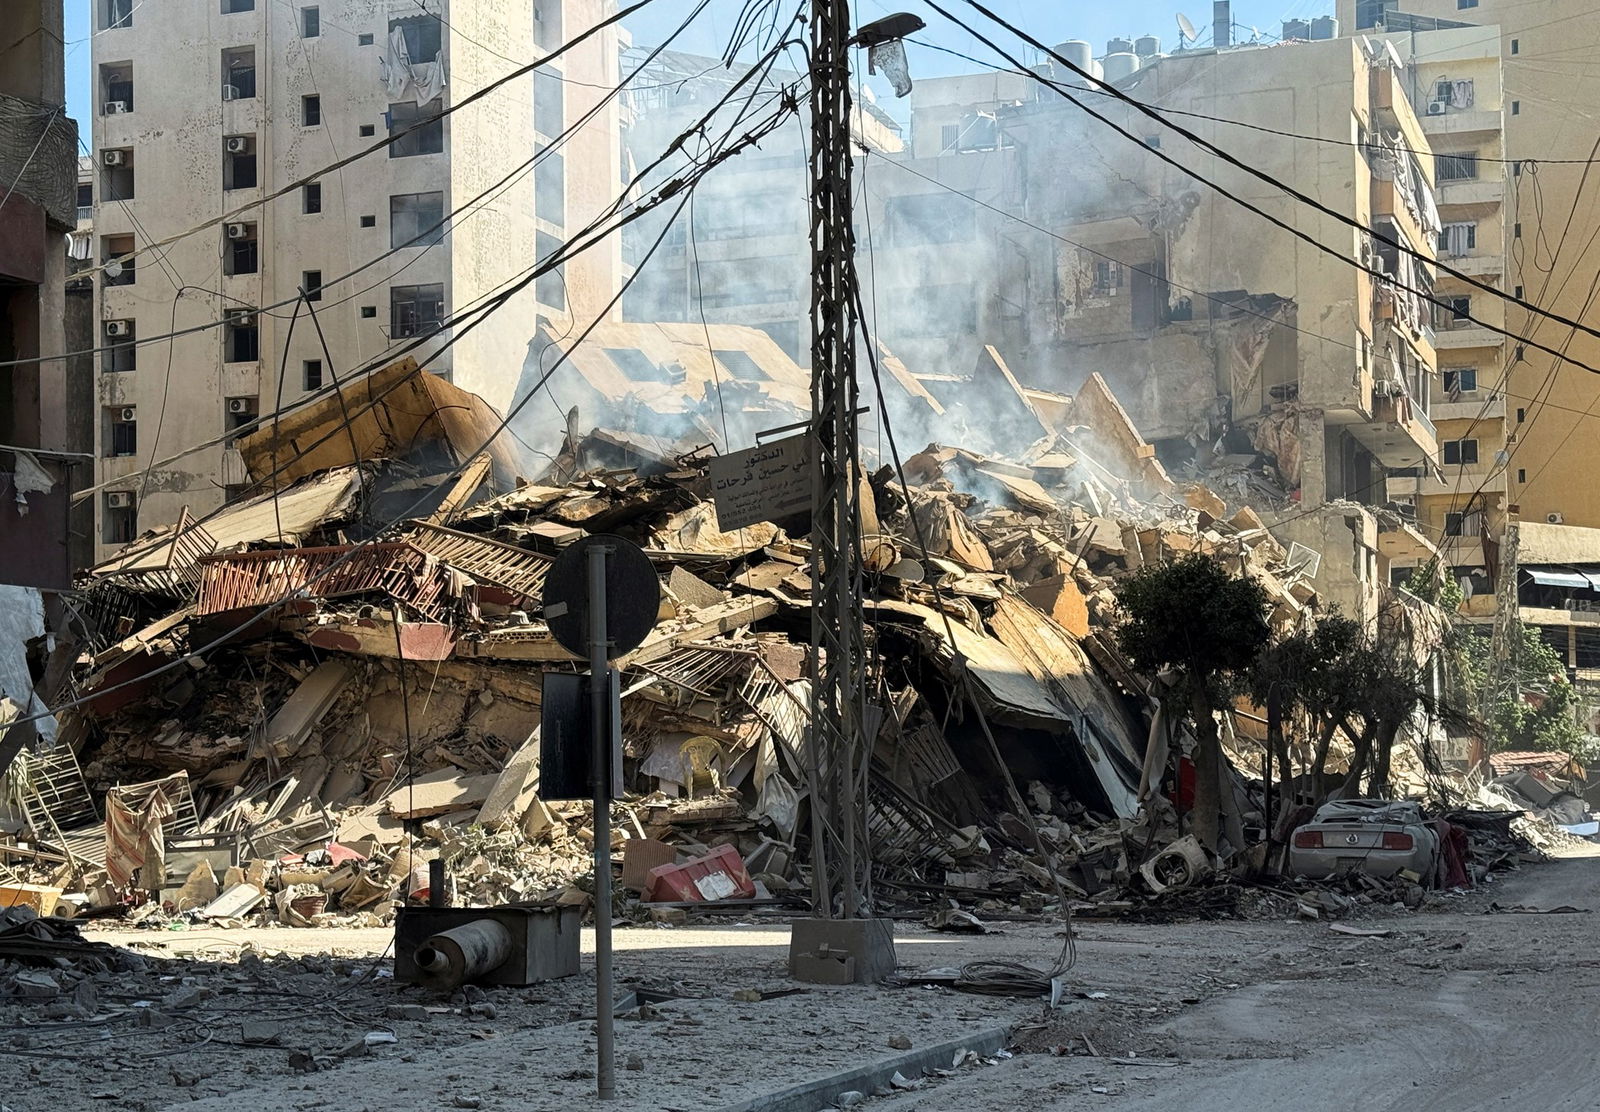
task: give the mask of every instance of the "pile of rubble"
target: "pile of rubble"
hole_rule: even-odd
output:
[[[593,842],[588,807],[540,799],[537,766],[542,674],[580,668],[542,621],[543,580],[556,553],[586,533],[616,533],[643,546],[659,574],[663,599],[653,633],[622,659],[626,801],[617,805],[612,848],[635,895],[650,887],[641,869],[735,846],[754,883],[743,908],[805,903],[810,555],[804,516],[721,530],[702,445],[599,429],[569,439],[554,468],[536,482],[518,478],[482,402],[402,361],[239,442],[242,457],[266,492],[142,537],[82,583],[80,636],[51,701],[83,700],[62,718],[56,747],[29,746],[8,779],[16,816],[1,852],[21,883],[87,914],[131,914],[142,921],[373,923],[429,889],[428,861],[442,858],[456,900],[473,903],[585,900]],[[1099,378],[1092,378],[1015,460],[935,444],[905,459],[905,489],[887,465],[862,482],[874,742],[868,798],[876,902],[910,907],[952,901],[981,912],[1038,913],[1066,899],[1116,910],[1211,870],[1184,847],[1157,768],[1145,768],[1151,697],[1112,639],[1117,577],[1183,553],[1206,552],[1258,578],[1285,630],[1316,602],[1305,571],[1250,507],[1171,480]],[[405,397],[392,413],[373,398]]]

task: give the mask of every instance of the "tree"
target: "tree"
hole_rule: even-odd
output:
[[[1453,694],[1460,708],[1474,716],[1491,752],[1517,750],[1560,751],[1586,757],[1586,734],[1574,718],[1575,693],[1565,674],[1565,665],[1558,653],[1543,641],[1535,627],[1523,626],[1513,654],[1512,682],[1497,692],[1490,689],[1494,650],[1489,638],[1466,630],[1453,644]]]
[[[1120,583],[1116,593],[1126,619],[1116,633],[1122,649],[1136,666],[1152,674],[1170,670],[1177,676],[1169,696],[1174,711],[1187,714],[1194,726],[1196,779],[1193,833],[1208,850],[1217,851],[1222,797],[1222,759],[1215,712],[1226,704],[1226,679],[1249,668],[1269,638],[1267,594],[1254,579],[1235,576],[1206,556],[1194,554],[1166,564],[1147,566]]]

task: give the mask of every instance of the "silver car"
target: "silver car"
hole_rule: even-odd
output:
[[[1296,829],[1291,842],[1290,865],[1295,874],[1314,879],[1359,873],[1380,878],[1392,877],[1407,869],[1418,875],[1425,886],[1433,883],[1439,849],[1437,834],[1429,827],[1418,804],[1404,801],[1358,799],[1330,801],[1317,810],[1311,822]]]

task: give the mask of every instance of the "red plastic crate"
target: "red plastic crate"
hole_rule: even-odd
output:
[[[732,845],[724,845],[704,856],[680,865],[662,865],[650,870],[645,902],[699,902],[724,899],[750,899],[755,897],[755,888],[740,854]]]

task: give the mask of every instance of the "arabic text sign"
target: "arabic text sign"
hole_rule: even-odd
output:
[[[720,530],[727,532],[809,509],[811,501],[811,477],[807,437],[802,434],[713,458],[709,464],[708,472]]]

